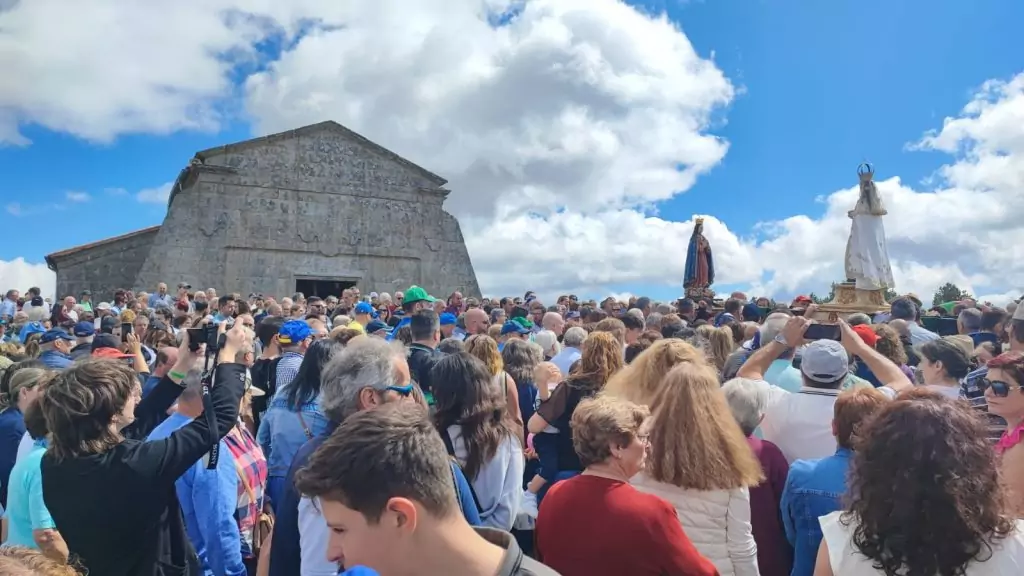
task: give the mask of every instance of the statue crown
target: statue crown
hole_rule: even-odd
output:
[[[870,181],[873,179],[874,169],[872,165],[866,162],[859,165],[857,171],[859,178],[861,182]]]
[[[704,223],[704,218],[702,217],[698,217],[695,222],[696,224],[701,225]]]

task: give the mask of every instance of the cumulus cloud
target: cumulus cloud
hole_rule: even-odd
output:
[[[56,276],[44,263],[35,264],[26,262],[24,258],[19,257],[11,261],[0,260],[0,291],[5,292],[9,289],[17,289],[23,293],[30,287],[39,287],[44,297],[53,297],[56,289]]]
[[[87,202],[92,198],[88,193],[79,191],[67,191],[65,194],[65,199],[70,202],[78,203],[82,203]]]
[[[184,129],[217,130],[237,97],[260,134],[333,119],[451,180],[447,209],[459,217],[483,288],[488,294],[520,294],[525,288],[595,294],[624,290],[628,284],[680,286],[692,221],[674,222],[657,216],[656,203],[680,196],[725,157],[729,144],[714,134],[737,90],[710,58],[698,55],[682,30],[663,16],[642,13],[618,0],[442,0],[355,2],[240,0],[183,0],[164,7],[158,19],[145,6],[105,0],[82,3],[36,0],[19,3],[1,15],[6,33],[0,40],[0,62],[13,88],[0,94],[0,142],[27,143],[17,128],[26,121],[100,142],[131,132],[162,133]],[[950,158],[927,187],[907,185],[891,167],[879,167],[878,188],[890,212],[886,222],[897,290],[929,294],[944,281],[995,295],[1024,290],[1024,230],[1013,220],[1024,204],[1024,76],[984,83],[962,110],[912,143],[907,150],[944,151]],[[853,173],[849,189],[821,192],[825,212],[819,218],[797,215],[742,232],[707,214],[704,229],[714,249],[718,283],[752,287],[750,293],[785,295],[824,289],[843,276],[842,260],[850,223],[846,215],[857,197]],[[272,37],[285,49],[275,60],[256,67],[256,45]],[[166,202],[169,184],[136,193],[142,202]],[[62,49],[54,52],[53,37],[62,38]],[[109,54],[118,54],[118,66],[109,66]],[[245,78],[240,88],[231,81],[238,74]]]
[[[135,194],[136,198],[139,202],[145,203],[162,204],[166,205],[168,201],[171,190],[173,186],[173,182],[168,182],[156,187],[144,189]]]

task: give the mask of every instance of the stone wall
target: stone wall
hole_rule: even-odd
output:
[[[134,284],[148,287],[162,280],[172,285],[183,280],[195,286],[214,286],[223,292],[291,294],[297,278],[319,278],[355,281],[362,292],[402,290],[417,283],[440,298],[455,290],[478,297],[480,292],[458,222],[441,207],[448,192],[441,187],[444,180],[412,165],[334,124],[311,131],[306,129],[198,154],[203,163],[172,197],[168,213],[150,255]]]
[[[133,284],[146,259],[157,236],[157,230],[155,229],[102,243],[50,257],[57,270],[56,277],[56,297],[61,298],[68,295],[78,296],[82,290],[88,289],[92,291],[94,304],[103,301],[112,301],[114,290],[121,288],[131,288],[152,290],[156,283],[144,287]]]

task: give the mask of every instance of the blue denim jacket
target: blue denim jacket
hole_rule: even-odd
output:
[[[812,576],[822,535],[818,518],[842,508],[841,500],[847,489],[847,477],[852,451],[841,446],[833,456],[815,460],[796,460],[791,465],[781,500],[782,517],[787,538],[794,548],[794,565],[791,576]]]
[[[318,436],[326,429],[328,422],[319,405],[319,398],[303,405],[301,410],[302,421],[299,417],[299,413],[287,405],[286,394],[278,393],[272,400],[260,424],[257,434],[257,439],[267,459],[268,477],[285,477],[296,453],[310,438]],[[309,435],[303,427],[302,420],[308,428]]]

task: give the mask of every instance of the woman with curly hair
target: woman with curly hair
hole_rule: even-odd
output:
[[[722,576],[759,576],[756,543],[752,534],[750,488],[758,485],[764,477],[761,467],[730,409],[714,368],[704,363],[681,363],[668,372],[651,402],[650,443],[649,456],[644,469],[630,481],[638,490],[666,499],[674,508],[683,528],[698,550],[712,562]]]
[[[707,365],[707,361],[701,351],[683,340],[676,338],[666,338],[655,341],[629,364],[617,372],[609,379],[605,389],[606,393],[643,405],[649,405],[660,390],[660,385],[665,375],[675,366],[684,363]]]
[[[984,425],[969,406],[929,390],[916,389],[905,393],[884,408],[864,426],[851,463],[848,510],[834,512],[820,518],[823,536],[814,572],[815,576],[1005,576],[1024,573],[1024,521],[1012,521],[999,477],[996,456],[986,438]]]
[[[457,461],[470,482],[480,507],[480,518],[484,525],[508,531],[513,527],[523,492],[521,487],[524,471],[524,462],[520,427],[514,423],[505,407],[505,396],[491,385],[492,375],[484,364],[469,353],[461,352],[441,357],[431,369],[436,412],[434,422],[450,455]]]
[[[595,396],[603,390],[609,380],[623,365],[623,344],[610,332],[594,332],[584,341],[578,367],[571,370],[569,376],[557,386],[548,399],[543,401],[528,422],[529,433],[536,434],[534,446],[541,435],[553,435],[551,446],[557,455],[558,470],[553,470],[542,467],[539,474],[546,483],[538,494],[538,499],[542,499],[543,495],[553,482],[577,475],[584,469],[574,448],[570,422],[578,404],[584,399]]]
[[[898,332],[887,324],[874,324],[870,326],[872,330],[877,336],[875,347],[876,351],[900,367],[900,368],[912,383],[915,377],[914,371],[907,365],[908,359],[907,354]]]

